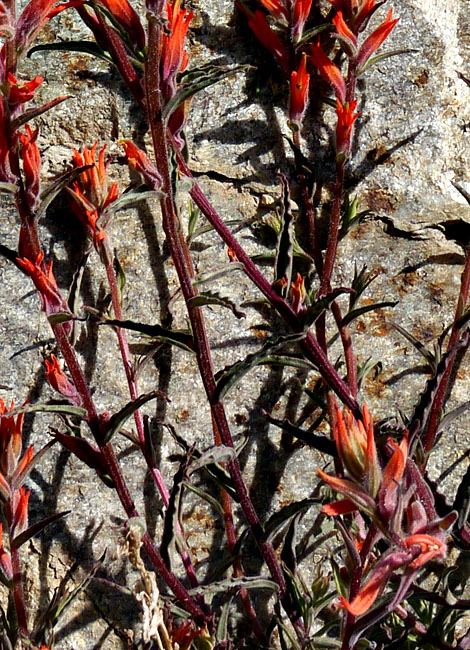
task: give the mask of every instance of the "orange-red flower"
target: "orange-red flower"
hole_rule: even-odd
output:
[[[21,457],[22,449],[22,430],[24,418],[24,414],[20,414],[15,417],[7,415],[9,411],[13,410],[14,406],[13,401],[9,410],[5,406],[3,400],[0,399],[0,500],[8,501],[15,495],[9,484],[14,485],[16,481],[30,465],[32,461],[34,452],[32,444]]]
[[[396,509],[398,496],[399,484],[403,476],[408,456],[408,432],[406,432],[400,444],[396,444],[393,440],[389,440],[395,451],[389,460],[383,472],[383,478],[379,493],[379,511],[386,519],[390,519]]]
[[[39,131],[38,127],[33,133],[29,125],[25,125],[26,134],[19,133],[20,140],[22,145],[22,152],[26,199],[31,210],[33,213],[39,203],[40,193],[40,166],[41,162],[40,153],[36,143]]]
[[[346,86],[345,81],[339,69],[329,58],[324,52],[319,39],[315,43],[310,46],[311,52],[310,58],[322,76],[334,89],[337,98],[343,105],[346,95]]]
[[[98,155],[98,162],[95,158],[97,146],[96,141],[90,149],[85,146],[82,154],[73,149],[73,160],[76,167],[93,165],[89,169],[82,172],[77,180],[73,182],[69,192],[84,209],[91,210],[95,209],[99,212],[104,211],[107,206],[117,198],[118,194],[118,186],[116,182],[109,185],[104,156],[106,145],[103,146]]]
[[[336,29],[339,38],[347,54],[351,56],[356,54],[357,42],[357,38],[353,31],[349,27],[346,23],[343,18],[343,13],[339,10],[333,19],[333,23]]]
[[[384,22],[375,30],[370,35],[364,42],[361,47],[357,59],[357,64],[359,67],[364,65],[370,57],[380,46],[384,42],[399,20],[399,18],[392,20],[393,9],[390,9]]]
[[[51,360],[45,359],[46,373],[46,377],[51,387],[63,396],[72,404],[77,405],[81,405],[81,399],[75,386],[68,378],[62,369],[55,355],[51,354]]]
[[[30,491],[26,490],[21,486],[19,489],[14,491],[12,502],[13,518],[11,526],[11,533],[15,535],[15,536],[20,534],[27,528],[28,522],[28,504],[30,495]]]
[[[258,10],[253,13],[247,9],[241,4],[238,4],[239,8],[248,16],[248,24],[250,28],[261,43],[275,58],[282,72],[287,76],[289,73],[289,55],[286,47],[277,34],[273,30],[268,23],[265,14]]]
[[[145,153],[130,140],[122,140],[121,143],[124,148],[128,164],[140,173],[141,173],[149,187],[154,190],[158,190],[161,185],[161,178],[156,168]]]
[[[291,73],[290,88],[289,117],[291,122],[299,124],[302,120],[307,104],[310,78],[310,74],[306,73],[306,64],[307,56],[303,54],[298,70]]]
[[[304,305],[307,297],[307,294],[305,288],[305,284],[304,277],[297,273],[296,279],[291,285],[291,294],[292,306],[294,310],[297,314],[301,314],[305,309]]]
[[[48,263],[44,262],[44,252],[41,250],[34,263],[30,260],[25,258],[21,259],[17,258],[17,263],[32,280],[38,292],[41,302],[42,308],[49,318],[55,314],[65,314],[69,313],[68,305],[63,298],[57,285],[52,268],[52,259]],[[70,322],[64,322],[63,324],[66,330],[69,334],[71,326]]]
[[[420,549],[419,555],[409,564],[409,568],[416,570],[432,559],[445,556],[447,552],[447,546],[443,541],[429,534],[417,534],[407,537],[404,541],[405,545],[411,549],[415,547]]]
[[[9,99],[10,105],[13,106],[24,103],[32,99],[38,86],[42,84],[43,78],[37,75],[33,80],[22,83],[19,83],[15,76],[10,72],[8,72],[7,79],[10,86]]]
[[[6,551],[3,545],[3,525],[0,521],[0,568],[7,580],[12,580],[13,576],[13,570],[10,557]]]
[[[185,46],[185,38],[191,21],[194,15],[192,11],[181,8],[181,0],[166,3],[166,10],[168,22],[168,33],[163,34],[162,47],[161,70],[162,91],[166,100],[170,99],[176,92],[176,75],[186,69],[189,61],[189,56]]]
[[[278,17],[283,17],[287,20],[289,20],[289,12],[284,4],[283,0],[261,0],[262,4],[268,9],[273,16]]]
[[[344,156],[348,156],[350,149],[354,123],[361,113],[356,113],[355,109],[357,105],[357,99],[350,102],[342,103],[337,99],[337,107],[336,112],[338,117],[336,131],[336,145],[337,155]]]
[[[302,37],[304,27],[310,13],[311,8],[312,4],[312,0],[295,0],[293,8],[292,30],[293,38],[294,42],[298,42]]]

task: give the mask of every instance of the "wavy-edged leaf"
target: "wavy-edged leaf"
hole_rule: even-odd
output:
[[[278,591],[278,585],[272,580],[263,577],[253,576],[243,576],[245,577],[229,578],[206,585],[202,585],[188,590],[189,594],[194,596],[199,595],[205,596],[209,594],[224,592],[234,589],[238,590],[243,589],[265,589],[271,591]]]
[[[244,271],[244,265],[240,262],[230,262],[215,269],[199,274],[197,274],[193,281],[193,285],[196,286],[200,285],[200,284],[218,279],[236,271]]]
[[[206,88],[224,79],[232,77],[240,72],[245,71],[252,67],[248,65],[238,65],[233,67],[223,66],[214,66],[212,63],[198,68],[193,68],[180,75],[179,80],[179,89],[166,105],[163,111],[163,119],[168,120],[172,113],[183,103],[197,93]]]
[[[221,400],[234,385],[246,374],[253,368],[261,364],[266,363],[268,358],[272,358],[274,352],[289,344],[296,343],[304,339],[308,333],[303,332],[299,334],[293,334],[281,337],[273,341],[266,342],[261,349],[254,353],[248,355],[245,359],[227,367],[217,373],[215,377],[217,385],[215,393],[215,399]],[[312,368],[311,363],[308,367]]]
[[[188,469],[190,461],[191,447],[188,452],[181,461],[178,469],[173,478],[173,484],[170,493],[167,507],[165,511],[160,551],[162,557],[166,565],[172,570],[173,563],[177,544],[177,538],[180,538],[180,543],[185,543],[178,533],[178,529],[180,525],[180,518],[182,507],[184,480],[188,473]]]
[[[32,119],[37,117],[41,115],[57,105],[63,102],[72,97],[72,95],[65,95],[56,98],[38,107],[33,107],[28,109],[21,114],[13,120],[12,125],[12,129],[17,129],[28,122]]]
[[[207,492],[189,482],[184,482],[184,487],[188,489],[205,501],[211,505],[214,510],[221,516],[222,520],[224,516],[224,511],[222,506],[217,500],[217,499]]]
[[[266,542],[272,541],[273,537],[294,517],[300,513],[305,511],[313,505],[318,504],[320,500],[307,498],[300,501],[289,504],[283,507],[272,515],[269,518],[264,527],[263,541]]]
[[[236,453],[234,449],[223,445],[210,447],[210,449],[202,453],[192,462],[187,470],[191,473],[207,466],[217,464],[223,462],[227,462],[236,458]]]
[[[215,637],[219,647],[230,647],[230,639],[228,627],[228,624],[232,606],[233,598],[233,595],[223,605],[218,612],[216,633]]]
[[[230,309],[237,318],[240,319],[246,317],[245,313],[239,310],[236,304],[232,300],[217,293],[208,291],[204,291],[190,299],[189,303],[193,306],[197,306],[216,305],[225,307]]]
[[[104,325],[115,326],[130,330],[135,331],[158,340],[163,343],[167,343],[183,349],[190,352],[194,352],[194,343],[192,335],[186,331],[182,330],[171,330],[163,327],[157,324],[153,325],[149,325],[129,320],[121,320],[104,318],[98,321],[100,325]],[[95,316],[97,315],[88,308],[87,311]]]
[[[155,390],[148,393],[142,394],[134,400],[129,401],[125,406],[116,413],[111,416],[107,424],[106,430],[103,441],[103,444],[108,443],[112,438],[132,415],[147,402],[158,397],[162,397],[168,399],[166,395],[160,390]]]
[[[74,416],[82,419],[86,419],[86,410],[80,407],[65,404],[45,403],[35,403],[33,404],[25,404],[15,408],[0,415],[0,419],[3,418],[12,416],[23,413],[32,413],[41,412]]]
[[[302,37],[296,44],[296,47],[298,47],[311,39],[315,36],[324,31],[333,29],[330,23],[324,23],[324,24],[316,26],[303,32]]]
[[[148,186],[146,184],[142,184],[132,190],[122,194],[110,204],[107,207],[102,213],[100,219],[100,223],[106,223],[106,221],[118,211],[126,209],[135,206],[138,202],[155,198],[158,194],[153,190],[148,190]]]
[[[368,312],[388,307],[394,308],[398,303],[398,301],[385,301],[383,302],[375,303],[370,305],[366,305],[352,310],[345,315],[340,324],[344,327],[360,316]]]
[[[36,219],[42,218],[48,207],[61,191],[80,176],[83,172],[94,167],[94,165],[83,165],[85,166],[78,167],[68,171],[61,175],[54,181],[42,192],[40,197],[41,201],[35,215]]]
[[[292,204],[290,198],[289,186],[286,175],[279,173],[282,188],[281,197],[281,203],[282,207],[280,217],[280,227],[277,244],[274,266],[274,283],[280,290],[282,295],[286,298],[289,294],[292,280],[293,258],[293,230],[294,220],[292,212]]]
[[[70,510],[66,510],[52,515],[30,526],[24,531],[13,539],[10,546],[14,549],[19,548],[26,543],[29,539],[38,534],[48,526],[58,520],[64,517],[70,513]]]
[[[113,63],[113,60],[109,54],[97,45],[96,41],[78,40],[69,40],[71,41],[66,41],[51,43],[46,43],[35,46],[28,51],[27,56],[29,59],[35,52],[65,51],[89,54],[95,57],[103,60],[109,63]]]
[[[447,428],[453,420],[457,418],[465,412],[470,408],[470,400],[467,400],[458,407],[447,413],[441,420],[437,428],[436,433],[437,434],[441,432]]]

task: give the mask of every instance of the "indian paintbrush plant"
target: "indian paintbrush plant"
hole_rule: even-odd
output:
[[[290,156],[277,163],[280,197],[276,211],[263,217],[263,225],[275,234],[277,251],[262,264],[212,204],[193,172],[187,133],[193,96],[234,75],[256,75],[256,65],[193,65],[189,38],[198,10],[177,0],[147,0],[140,10],[125,0],[29,0],[20,13],[13,0],[0,1],[2,48],[0,54],[0,189],[17,213],[16,249],[0,245],[7,264],[26,277],[48,322],[54,344],[44,355],[44,375],[55,397],[45,402],[29,395],[22,407],[0,405],[0,580],[5,591],[0,647],[53,648],[61,614],[79,591],[93,584],[130,592],[142,616],[131,647],[174,649],[251,647],[266,648],[469,648],[470,633],[456,625],[470,607],[470,602],[448,588],[448,558],[453,548],[470,549],[468,471],[449,504],[427,473],[455,373],[468,346],[470,262],[466,245],[460,289],[451,326],[442,332],[434,355],[401,327],[397,326],[426,358],[430,375],[410,414],[370,413],[360,389],[365,371],[355,350],[354,323],[363,314],[394,306],[394,301],[362,302],[376,275],[356,265],[351,287],[336,284],[342,241],[371,215],[349,191],[359,126],[367,119],[368,106],[364,92],[368,71],[392,55],[397,67],[406,50],[388,52],[383,45],[401,26],[388,0],[238,0],[232,8],[240,30],[266,50],[272,81],[265,86],[282,101]],[[110,491],[122,509],[125,552],[140,581],[134,590],[102,576],[103,557],[74,591],[63,582],[39,614],[28,611],[24,545],[67,516],[67,512],[44,512],[38,522],[29,525],[31,490],[28,476],[59,445],[97,477],[98,488]],[[38,106],[35,97],[45,80],[39,75],[23,80],[26,57],[53,50],[97,57],[118,76],[146,137],[115,139],[134,182],[127,186],[111,172],[116,161],[104,142],[77,142],[61,175],[45,185],[40,120],[70,98],[63,95]],[[310,417],[310,426],[259,409],[255,416],[281,430],[286,447],[298,454],[315,451],[318,467],[307,499],[290,501],[272,512],[260,511],[245,473],[244,441],[233,437],[229,391],[262,364],[302,376],[305,389],[296,385]],[[124,296],[142,291],[137,282],[129,288],[119,254],[120,239],[114,221],[119,210],[134,219],[133,205],[146,201],[161,229],[178,288],[163,307],[167,318],[129,319]],[[195,361],[209,417],[190,445],[170,417],[156,422],[180,452],[163,458],[147,410],[154,399],[166,405],[172,399],[155,376],[149,393],[140,390],[142,372],[174,349]],[[260,311],[272,336],[242,359],[218,371],[212,334],[206,322],[208,306],[230,308],[228,318],[245,316],[233,301],[209,285],[213,278],[235,278],[234,270],[245,274],[262,300]],[[123,368],[126,384],[120,410],[100,406],[82,353],[93,328],[110,331],[116,339],[115,362]],[[204,573],[188,540],[192,533],[184,521],[184,504],[204,502],[223,524],[222,560]],[[57,210],[66,229],[83,231],[83,256],[70,272],[71,286],[65,291],[43,237],[42,223]],[[138,454],[156,491],[147,513],[163,509],[155,530],[147,521],[121,460],[123,444]],[[89,31],[88,41],[65,41],[58,26],[56,43],[35,41],[58,14],[72,16]],[[227,250],[229,262],[205,276],[194,243],[215,235]],[[42,412],[55,415],[48,443],[36,453],[23,442],[24,429]],[[308,147],[322,148],[328,171],[325,236],[315,184],[315,162]],[[104,299],[91,305],[81,281],[89,268],[102,269]],[[332,124],[331,146],[311,142],[316,122]],[[173,303],[185,304],[186,329],[173,326]],[[130,337],[141,336],[146,355],[136,355]],[[319,548],[330,561],[312,568],[312,557]],[[315,513],[307,538],[299,541],[299,528]],[[15,386],[16,400],[25,398],[22,386]]]

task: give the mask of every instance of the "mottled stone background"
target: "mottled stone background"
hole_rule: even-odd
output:
[[[384,371],[377,380],[367,379],[360,398],[367,399],[375,419],[410,411],[427,379],[421,356],[388,324],[391,318],[430,346],[452,318],[463,260],[462,248],[436,226],[452,219],[470,223],[470,209],[451,183],[456,180],[470,191],[470,88],[458,77],[457,70],[470,77],[470,0],[396,0],[388,3],[402,19],[386,44],[389,49],[409,49],[408,53],[385,60],[368,73],[360,87],[360,117],[350,183],[363,206],[386,220],[370,218],[340,245],[336,283],[350,283],[355,263],[379,274],[366,299],[399,301],[397,307],[360,318],[354,328],[359,360],[382,359]],[[256,68],[202,92],[194,101],[187,130],[191,163],[210,199],[226,220],[255,222],[238,230],[240,241],[253,253],[272,251],[258,220],[274,209],[279,196],[277,169],[292,173],[292,155],[284,136],[288,135],[284,114],[287,95],[270,59],[246,29],[231,0],[192,0],[191,66],[214,60],[226,64],[250,63]],[[68,518],[28,544],[24,554],[28,582],[27,597],[32,612],[42,608],[67,570],[77,561],[75,580],[107,549],[102,577],[132,586],[136,579],[123,554],[122,511],[113,492],[98,481],[90,470],[57,447],[30,477],[34,520],[57,510],[71,509]],[[97,141],[108,144],[111,176],[125,188],[130,179],[117,142],[121,137],[146,142],[144,122],[113,69],[87,56],[67,53],[37,53],[23,64],[25,79],[39,73],[46,79],[37,94],[38,103],[66,93],[73,97],[37,120],[45,184],[70,166],[72,149]],[[241,460],[261,517],[282,505],[310,495],[315,483],[315,467],[324,460],[307,448],[285,451],[279,430],[266,426],[260,409],[296,419],[306,405],[298,385],[316,379],[265,367],[251,372],[228,396],[227,408],[234,437],[250,436]],[[31,283],[10,264],[0,258],[1,398],[18,402],[53,395],[44,383],[43,358],[54,344]],[[162,236],[156,204],[118,213],[108,232],[128,278],[124,294],[126,316],[144,322],[160,322],[167,317],[166,306],[179,286]],[[142,375],[141,390],[164,389],[172,402],[146,405],[159,443],[162,472],[169,483],[177,466],[167,456],[176,450],[165,429],[157,426],[162,419],[175,426],[179,434],[202,449],[211,444],[211,425],[194,359],[182,350],[163,351]],[[57,630],[57,648],[120,648],[127,629],[137,628],[139,610],[132,598],[96,582],[73,603]],[[247,318],[240,320],[218,307],[205,311],[217,370],[255,350],[273,328],[282,333],[281,323],[265,323],[258,293],[240,273],[217,280],[216,289],[242,305]],[[115,337],[109,328],[83,330],[78,346],[99,410],[116,410],[128,400]],[[66,289],[86,243],[65,201],[58,200],[40,226],[45,248],[52,255],[61,286]],[[212,563],[222,555],[222,521],[200,501],[190,501],[184,515],[188,536],[201,576],[210,573]],[[117,441],[124,472],[142,513],[159,536],[162,506],[138,453],[123,439]],[[321,123],[307,124],[304,131],[305,153],[315,161],[319,184],[330,181],[333,111],[327,109]],[[432,473],[435,477],[469,448],[469,416],[462,416],[445,432],[432,458]],[[228,259],[216,236],[210,233],[195,240],[194,257],[197,272],[217,267]],[[64,12],[43,30],[41,42],[89,37],[72,12]],[[86,271],[82,302],[92,306],[104,296],[104,273],[95,259]],[[39,447],[48,440],[50,427],[59,425],[53,416],[26,417],[25,435]],[[14,209],[2,198],[1,243],[15,248],[18,229]],[[468,399],[469,369],[465,360],[458,370],[449,409]],[[173,327],[188,325],[181,297],[172,301]],[[443,482],[443,489],[451,495],[467,465],[465,461]],[[307,534],[316,513],[312,511],[302,523],[302,534]],[[319,100],[314,87],[312,102]]]

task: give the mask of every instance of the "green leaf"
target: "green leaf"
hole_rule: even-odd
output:
[[[207,492],[196,486],[190,483],[185,481],[183,486],[188,489],[194,493],[202,499],[211,505],[214,509],[221,517],[223,519],[224,515],[224,511],[222,506],[217,500],[217,499]]]
[[[412,344],[415,349],[421,354],[428,364],[431,370],[435,371],[437,367],[438,361],[435,354],[430,351],[412,334],[404,328],[393,321],[389,321],[390,325]]]
[[[224,643],[224,647],[226,644],[229,648],[229,644],[223,642],[228,642],[230,637],[229,636],[228,626],[229,618],[230,613],[233,600],[233,595],[227,601],[220,609],[217,619],[216,639],[218,644]]]
[[[52,325],[57,325],[62,324],[69,321],[73,318],[73,314],[69,312],[66,311],[62,312],[57,312],[47,315],[48,322]]]
[[[31,538],[39,533],[49,525],[70,513],[70,509],[62,512],[56,513],[30,526],[24,531],[13,539],[11,543],[11,547],[15,549],[19,548],[27,542]]]
[[[226,297],[222,296],[218,293],[208,291],[204,291],[190,299],[189,303],[194,306],[219,305],[230,309],[237,318],[240,319],[246,317],[246,314],[238,309],[235,303]]]
[[[361,76],[364,72],[372,66],[386,59],[399,55],[410,53],[416,53],[420,51],[416,49],[407,48],[405,49],[399,49],[386,51],[380,54],[370,57],[363,66],[360,67],[357,72],[357,77]]]
[[[235,271],[241,270],[242,272],[244,269],[244,265],[240,262],[229,262],[221,267],[199,274],[197,274],[193,281],[193,286],[197,286],[203,283],[215,280],[225,276]]]
[[[351,287],[353,291],[350,296],[349,307],[350,312],[362,294],[377,277],[377,273],[372,272],[368,273],[366,264],[363,266],[359,272],[358,272],[356,263],[355,263],[353,280],[352,281]]]
[[[265,589],[271,591],[278,591],[278,585],[273,581],[266,578],[255,576],[256,577],[246,576],[245,577],[229,578],[206,585],[202,585],[188,590],[189,594],[194,596],[199,595],[205,596],[209,594],[224,592],[234,589],[238,590],[243,589]]]
[[[364,306],[353,310],[347,313],[341,321],[341,325],[344,327],[355,319],[364,314],[370,311],[373,311],[387,307],[395,307],[398,303],[398,301],[393,302],[387,301]]]
[[[290,198],[289,187],[287,179],[284,174],[279,174],[282,186],[282,209],[280,217],[280,229],[277,243],[274,267],[274,284],[280,288],[283,297],[288,297],[292,280],[293,258],[293,229],[294,221],[292,213],[292,204]]]
[[[180,330],[171,330],[158,325],[149,325],[129,320],[121,320],[104,318],[98,323],[101,325],[116,326],[146,335],[165,343],[171,344],[190,352],[194,352],[194,344],[192,335],[186,331]],[[87,310],[96,317],[96,313],[88,308]]]
[[[123,291],[125,287],[126,283],[126,275],[117,255],[117,253],[115,250],[114,255],[113,264],[117,279],[118,290],[119,294],[119,301],[122,307],[123,297]]]
[[[327,30],[331,30],[332,28],[331,24],[325,23],[326,24],[319,25],[312,28],[304,31],[300,40],[295,44],[297,49],[301,45],[305,44],[312,38],[322,32]]]
[[[180,75],[179,80],[180,84],[177,92],[166,105],[163,111],[163,116],[164,120],[168,120],[171,115],[179,106],[198,92],[226,78],[232,77],[240,72],[248,70],[251,66],[245,65],[239,65],[234,67],[222,66],[214,66],[212,63],[207,65],[189,70]]]
[[[17,407],[0,415],[0,419],[3,418],[17,415],[23,413],[33,413],[40,412],[69,415],[85,419],[87,414],[85,409],[79,407],[66,404],[42,403],[36,403],[32,404],[24,404],[23,406]]]
[[[68,171],[61,175],[54,181],[42,192],[40,197],[41,201],[39,206],[35,214],[36,219],[40,219],[45,213],[48,207],[61,191],[80,176],[83,172],[94,167],[94,165],[83,165],[85,166],[78,167]]]
[[[377,379],[383,371],[383,365],[381,361],[371,360],[373,359],[369,358],[358,368],[357,375],[357,380],[358,388],[360,388],[363,382],[368,375],[372,372],[374,373],[374,379]]]
[[[188,206],[188,214],[189,212],[188,221],[188,236],[187,234],[188,244],[191,241],[195,232],[197,222],[199,218],[201,213],[200,209],[199,209],[190,198]]]
[[[350,289],[340,287],[335,289],[322,298],[309,305],[303,315],[303,322],[306,327],[311,326],[331,305],[339,295],[346,293],[351,293]]]
[[[121,409],[116,413],[111,416],[107,424],[106,431],[102,444],[107,444],[131,416],[147,402],[158,397],[166,397],[162,391],[157,390],[144,394],[143,394],[134,400],[130,401]]]
[[[221,400],[234,385],[246,374],[253,368],[261,364],[266,363],[268,358],[272,359],[272,353],[280,349],[286,345],[299,342],[305,338],[307,334],[305,331],[299,334],[293,334],[281,337],[273,341],[269,341],[258,351],[248,355],[245,359],[227,367],[217,373],[215,377],[217,384],[214,399]]]
[[[15,194],[18,188],[15,184],[6,182],[0,182],[0,192],[10,193],[11,194]]]
[[[158,194],[154,191],[149,191],[147,184],[142,184],[131,191],[122,194],[114,201],[108,205],[106,209],[102,213],[100,219],[100,223],[104,223],[117,212],[132,207],[138,202],[150,199],[154,199]]]
[[[69,41],[66,41],[36,45],[28,51],[27,56],[29,59],[35,52],[61,51],[78,52],[88,54],[105,61],[108,63],[113,63],[113,60],[110,55],[97,45],[95,41],[77,40],[73,40]]]
[[[305,511],[313,505],[319,503],[319,499],[303,499],[303,500],[286,505],[269,517],[269,518],[264,527],[263,541],[266,542],[272,541],[273,537],[294,517],[300,513]]]

